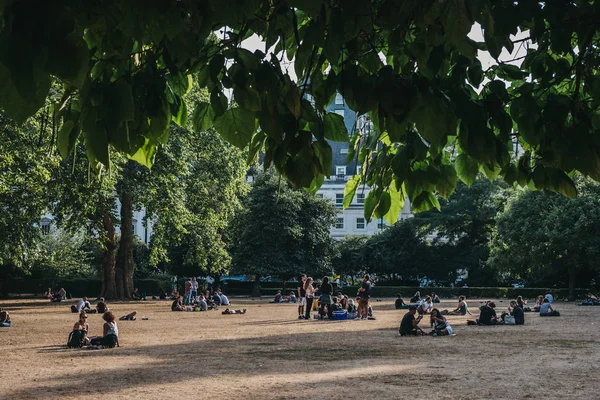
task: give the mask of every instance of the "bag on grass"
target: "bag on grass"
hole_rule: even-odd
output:
[[[85,338],[86,336],[86,331],[80,330],[73,330],[69,335],[67,346],[69,348],[79,348],[83,347]]]
[[[515,325],[515,317],[511,315],[507,315],[504,317],[504,321],[505,325]]]

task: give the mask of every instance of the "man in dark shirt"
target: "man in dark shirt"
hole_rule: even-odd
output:
[[[369,275],[365,275],[362,282],[361,286],[358,291],[359,300],[358,311],[358,319],[366,320],[368,317],[368,308],[370,296],[371,286],[370,279]]]
[[[521,307],[515,303],[512,313],[515,319],[515,325],[524,325],[524,312],[522,308],[523,307]]]
[[[395,302],[395,309],[400,309],[404,308],[405,304],[405,303],[403,300],[401,295],[399,294],[397,294],[397,298]]]
[[[182,303],[182,297],[180,296],[175,300],[173,301],[171,309],[173,310],[171,311],[185,311],[185,307]]]
[[[422,332],[418,325],[422,318],[422,316],[416,317],[415,316],[417,309],[417,307],[413,305],[409,305],[409,310],[404,316],[401,322],[399,329],[399,334],[402,336],[415,336],[423,333]]]
[[[496,306],[494,302],[490,302],[485,305],[481,307],[481,310],[478,322],[479,325],[495,325],[498,323],[497,316],[495,310],[494,310]]]
[[[108,308],[103,297],[101,297],[99,302],[97,303],[96,308],[98,313],[103,314],[107,311],[108,311]]]

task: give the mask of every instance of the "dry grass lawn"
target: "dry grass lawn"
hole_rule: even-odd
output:
[[[554,305],[563,315],[558,318],[541,318],[535,313],[526,313],[526,326],[466,327],[466,317],[451,316],[449,320],[457,337],[397,337],[397,329],[404,310],[394,310],[392,299],[373,303],[377,321],[297,321],[296,305],[268,304],[266,300],[232,299],[236,308],[247,308],[247,315],[221,315],[221,311],[172,313],[168,301],[125,302],[108,304],[118,317],[136,309],[140,320],[118,322],[121,348],[103,350],[67,349],[65,343],[77,316],[68,310],[72,302],[53,304],[40,300],[0,300],[0,306],[10,311],[13,321],[12,328],[0,328],[0,399],[146,399],[436,399],[600,399],[597,380],[600,357],[600,307],[578,307],[569,302]],[[101,315],[90,314],[90,335],[102,334]],[[440,309],[454,308],[456,300],[441,302]],[[508,307],[508,302],[497,302],[499,311]],[[470,300],[472,310],[480,301]],[[141,321],[142,314],[150,319]]]

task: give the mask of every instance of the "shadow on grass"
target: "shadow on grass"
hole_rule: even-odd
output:
[[[264,375],[296,375],[300,364],[308,371],[329,371],[328,364],[336,360],[343,360],[346,365],[352,367],[362,365],[367,359],[370,364],[398,366],[396,353],[410,352],[414,342],[405,340],[395,341],[394,332],[378,329],[352,332],[318,332],[278,335],[230,340],[226,339],[199,340],[188,343],[130,347],[123,345],[119,348],[96,351],[68,349],[64,346],[43,346],[36,349],[41,353],[54,353],[56,362],[69,363],[75,355],[79,358],[106,358],[106,363],[112,367],[94,372],[94,391],[101,393],[111,393],[125,388],[133,390],[149,385],[179,383],[192,377],[200,378],[226,375],[252,377]],[[27,398],[36,399],[47,398],[50,393],[76,393],[87,378],[75,372],[38,380],[37,385],[46,387],[44,391],[33,390],[29,387],[12,391],[8,388],[4,394],[11,398]],[[114,367],[115,357],[144,356],[148,362],[132,365],[125,362]],[[364,343],[367,337],[376,337],[380,340],[389,340],[390,346],[379,346],[372,348]],[[184,364],[187,372],[180,373]]]

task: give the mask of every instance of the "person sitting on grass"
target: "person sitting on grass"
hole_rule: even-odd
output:
[[[103,326],[103,336],[101,339],[101,344],[103,348],[112,348],[116,346],[119,347],[118,332],[118,328],[116,323],[114,314],[109,311],[103,314],[103,318],[105,322]]]
[[[352,319],[356,317],[357,315],[357,310],[353,299],[348,299],[348,305],[347,309],[348,315],[348,319]]]
[[[99,301],[96,306],[96,311],[101,314],[103,314],[107,311],[109,310],[103,297],[100,297]]]
[[[61,288],[58,292],[54,293],[53,298],[52,296],[51,302],[59,302],[65,300],[66,300],[67,294],[66,290],[63,288]]]
[[[90,302],[89,302],[87,297],[83,297],[82,299],[78,301],[76,305],[71,306],[71,311],[74,313],[80,313],[85,310],[89,312],[92,308]]]
[[[457,308],[447,314],[450,315],[463,315],[463,316],[467,314],[472,315],[468,309],[468,304],[467,304],[465,296],[460,296],[458,300],[458,303]]]
[[[536,300],[536,302],[533,308],[534,313],[535,312],[539,312],[544,300],[544,296],[543,295],[539,295]]]
[[[410,299],[410,303],[419,303],[421,300],[420,291],[417,291],[414,296]]]
[[[593,306],[600,305],[600,300],[594,294],[590,293],[588,293],[586,297],[585,301],[582,302],[581,305],[589,306]]]
[[[333,304],[331,304],[332,312],[339,311],[337,310],[342,310],[342,306],[339,301],[338,297],[333,297]]]
[[[434,329],[430,334],[433,336],[448,336],[452,335],[452,327],[448,324],[446,319],[440,312],[437,308],[433,308],[430,315],[430,326]]]
[[[560,316],[560,313],[552,308],[550,300],[548,298],[544,298],[543,302],[540,308],[540,314],[539,312],[540,317],[553,316]]]
[[[284,301],[280,290],[279,289],[274,297],[274,299],[269,303],[283,303]]]
[[[399,331],[399,336],[414,336],[423,335],[423,331],[418,327],[419,322],[422,320],[422,316],[414,317],[417,312],[417,307],[414,305],[410,305],[407,312],[404,316],[400,324]]]
[[[441,301],[439,297],[436,293],[433,292],[431,293],[432,303],[440,303]]]
[[[53,298],[53,294],[51,290],[51,288],[48,288],[46,292],[44,292],[43,298],[51,300]]]
[[[495,311],[496,306],[494,302],[490,301],[480,308],[480,315],[476,322],[477,324],[482,325],[495,325],[500,324],[500,320],[499,320]]]
[[[87,334],[89,331],[88,316],[85,312],[81,312],[79,316],[79,320],[75,323],[73,327],[73,331],[84,331],[81,333],[82,337],[82,344],[86,346],[89,342],[89,337],[88,339]]]
[[[425,296],[427,297],[423,300],[422,300],[418,307],[418,311],[419,315],[427,314],[430,313],[431,309],[433,308],[432,299],[430,296]]]
[[[185,311],[186,309],[184,305],[183,304],[182,296],[178,296],[178,298],[177,299],[173,301],[171,308],[172,311]]]
[[[402,309],[407,307],[407,305],[402,298],[401,294],[398,293],[397,295],[397,299],[395,301],[395,309]]]
[[[201,294],[196,298],[195,303],[195,310],[198,311],[207,311],[208,309],[208,305],[203,295]]]
[[[220,297],[220,304],[226,306],[230,305],[230,302],[227,296],[223,294],[221,290],[219,290],[218,293]]]
[[[172,300],[177,300],[179,296],[179,292],[174,288],[172,291],[172,292],[169,299]]]
[[[11,327],[12,325],[11,319],[10,315],[8,311],[2,310],[0,307],[0,327]]]
[[[136,316],[137,312],[135,311],[132,312],[119,318],[119,320],[126,321],[132,321],[136,320]]]
[[[228,308],[221,313],[224,315],[240,314],[244,314],[246,313],[246,309],[240,310],[231,310]]]
[[[215,307],[217,307],[221,305],[221,298],[218,292],[219,291],[214,291],[212,298],[213,301],[215,305]]]
[[[134,292],[132,294],[132,299],[135,300],[146,300],[146,294],[145,292],[140,294],[138,288],[135,288]]]
[[[510,305],[509,309],[511,313],[515,320],[515,325],[524,325],[524,311],[522,307],[523,306],[520,306],[518,301],[512,301],[511,300]]]

